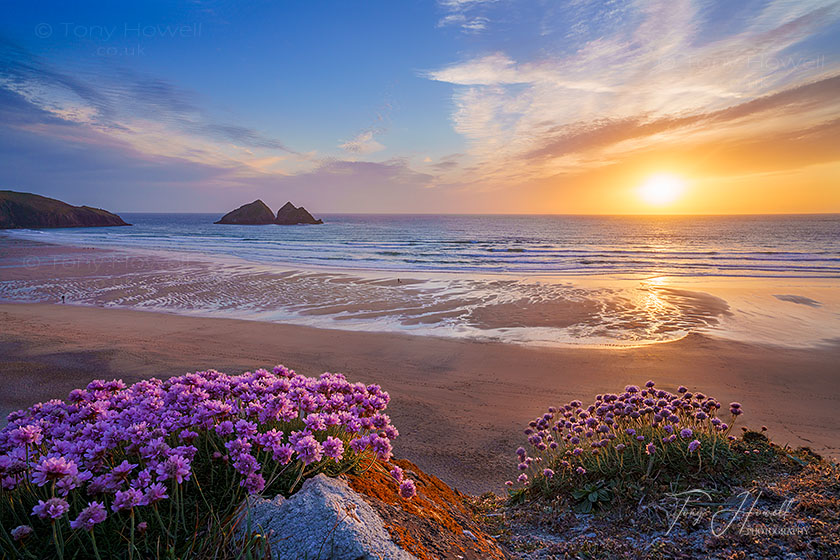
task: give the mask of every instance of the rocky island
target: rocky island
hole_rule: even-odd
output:
[[[287,202],[278,212],[275,220],[275,224],[282,225],[309,224],[323,224],[323,221],[319,219],[315,219],[304,207],[295,207],[291,202]]]
[[[303,207],[295,207],[291,202],[287,202],[277,213],[276,218],[271,210],[263,201],[259,199],[251,203],[244,205],[230,212],[221,218],[216,224],[255,225],[275,224],[282,225],[313,224],[323,224],[322,220],[316,219]]]
[[[85,206],[73,206],[58,200],[30,193],[25,193],[6,190],[0,190],[0,229],[51,228],[127,226],[128,224],[117,215],[102,209]]]
[[[216,224],[253,225],[262,225],[274,223],[274,215],[270,208],[261,200],[259,199],[251,203],[244,205],[230,212],[221,218]]]

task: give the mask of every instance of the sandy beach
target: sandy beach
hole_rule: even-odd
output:
[[[342,331],[241,320],[191,317],[152,312],[52,304],[4,304],[0,306],[0,407],[7,411],[44,399],[65,397],[68,391],[94,378],[122,378],[128,382],[151,376],[161,377],[210,368],[233,372],[281,363],[305,374],[344,372],[350,379],[382,384],[393,397],[388,409],[400,433],[395,452],[464,491],[498,490],[513,473],[512,451],[522,442],[521,427],[549,406],[652,379],[668,389],[684,383],[726,401],[741,400],[746,411],[742,423],[751,427],[768,426],[772,439],[795,446],[805,445],[822,454],[837,457],[840,441],[837,386],[840,345],[809,349],[795,349],[743,344],[694,334],[676,342],[624,349],[544,348],[408,335]]]
[[[145,253],[59,245],[0,236],[0,412],[5,413],[45,399],[58,398],[96,378],[121,378],[128,382],[212,368],[231,373],[282,364],[308,375],[339,371],[352,380],[381,384],[393,397],[388,410],[400,432],[395,452],[466,492],[497,490],[514,474],[513,451],[522,443],[525,424],[551,406],[655,379],[664,389],[685,385],[726,401],[739,400],[747,411],[741,424],[756,428],[766,424],[774,440],[837,458],[840,447],[837,383],[840,378],[840,341],[821,330],[802,338],[821,316],[833,313],[832,280],[761,281],[707,279],[708,293],[696,278],[691,285],[654,280],[634,289],[619,280],[598,279],[606,288],[595,288],[584,280],[533,282],[526,289],[542,290],[536,300],[500,303],[497,293],[523,289],[520,284],[505,284],[484,299],[489,281],[465,279],[446,297],[439,296],[440,281],[432,277],[408,278],[262,267],[241,261],[213,262],[195,253]],[[440,315],[452,314],[474,323],[497,321],[504,327],[527,324],[536,329],[549,324],[635,333],[649,341],[640,345],[562,345],[526,344],[469,336],[435,336],[453,331],[416,329],[418,324],[441,325]],[[751,319],[739,327],[753,336],[763,327],[757,309],[769,317],[790,313],[791,337],[779,336],[780,322],[769,322],[768,337],[791,346],[771,345],[739,336],[737,329],[720,327],[737,314]],[[385,314],[405,321],[389,332],[377,331],[388,323],[359,323],[357,318]],[[671,342],[649,343],[659,335],[680,335]],[[751,301],[737,297],[763,285]],[[795,301],[781,300],[772,293],[789,294]],[[811,297],[817,306],[801,303]]]

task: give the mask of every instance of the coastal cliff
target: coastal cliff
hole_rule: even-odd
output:
[[[0,229],[47,228],[94,227],[124,226],[131,225],[124,221],[117,215],[105,210],[83,206],[73,206],[58,200],[30,193],[25,193],[6,190],[1,190],[0,195]]]

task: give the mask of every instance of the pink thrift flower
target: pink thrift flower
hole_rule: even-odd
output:
[[[48,482],[68,476],[74,476],[78,475],[78,468],[73,460],[68,460],[63,457],[48,457],[41,460],[35,468],[35,471],[32,476],[32,481],[39,486],[43,486]]]
[[[320,461],[322,457],[322,448],[319,442],[311,435],[306,435],[295,443],[295,450],[305,465]]]
[[[189,480],[190,476],[190,462],[185,458],[179,455],[172,455],[165,461],[159,464],[155,469],[160,480],[165,480],[172,478],[179,484],[185,480]]]
[[[27,445],[31,444],[38,445],[42,440],[43,436],[41,428],[35,425],[26,425],[10,431],[10,440],[17,445]]]
[[[396,465],[393,465],[393,467],[390,471],[390,475],[398,482],[402,482],[404,474],[403,469]]]
[[[111,508],[114,512],[117,512],[124,509],[131,509],[139,505],[144,505],[144,496],[139,490],[132,488],[124,491],[117,491],[114,498]]]
[[[63,517],[69,510],[69,505],[67,501],[61,498],[51,498],[46,501],[39,500],[37,505],[33,507],[32,515],[37,515],[40,519],[45,519],[49,518],[54,520]]]
[[[281,464],[285,465],[289,463],[294,453],[294,449],[290,445],[286,444],[275,448],[273,448],[273,458]]]
[[[97,501],[89,502],[88,506],[81,511],[75,520],[70,522],[71,529],[82,529],[86,531],[91,531],[95,525],[104,521],[107,517],[107,513],[103,504]]]
[[[32,527],[28,525],[22,525],[16,527],[12,529],[10,533],[13,540],[18,541],[22,540],[33,533]]]
[[[339,462],[343,455],[344,451],[343,443],[340,439],[330,436],[322,443],[324,455],[335,460],[335,462]]]
[[[149,505],[168,498],[167,490],[166,486],[158,482],[150,485],[146,490],[144,496],[144,502]]]
[[[406,479],[401,482],[399,488],[399,493],[402,498],[408,499],[413,498],[416,494],[416,488],[414,483],[411,479]]]

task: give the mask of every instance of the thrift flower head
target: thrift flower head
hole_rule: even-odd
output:
[[[144,505],[144,496],[139,490],[132,488],[125,491],[117,491],[114,498],[111,508],[114,512],[126,509],[131,509],[139,505]]]
[[[694,452],[698,450],[702,443],[698,440],[696,439],[691,442],[690,442],[688,446],[688,450],[693,453]]]
[[[406,499],[413,498],[416,494],[416,489],[415,485],[413,481],[409,479],[404,479],[400,484],[399,488],[399,492],[400,496]]]
[[[398,482],[402,482],[404,474],[403,469],[396,465],[394,465],[390,471],[391,476]]]
[[[280,446],[273,449],[273,456],[274,460],[279,462],[280,464],[284,465],[289,463],[295,452],[293,448],[289,444],[285,444]]]
[[[40,427],[35,425],[26,425],[12,430],[10,434],[10,438],[12,442],[18,445],[39,444],[42,439],[42,431]]]
[[[43,486],[48,482],[69,476],[74,476],[78,474],[78,468],[74,462],[63,457],[48,457],[41,460],[39,464],[37,465],[33,474],[32,479],[38,486]]]
[[[95,525],[104,521],[107,517],[107,513],[103,504],[99,502],[92,501],[81,511],[76,519],[70,522],[71,529],[82,529],[86,531],[91,531]]]
[[[390,441],[387,437],[371,437],[371,446],[373,450],[382,461],[387,461],[391,459],[392,447]]]
[[[22,540],[33,533],[32,527],[28,525],[22,525],[18,526],[11,530],[11,537],[16,541]]]
[[[54,520],[63,517],[69,510],[69,505],[67,501],[61,498],[51,498],[46,501],[39,500],[37,505],[33,507],[32,515],[37,515],[40,519],[45,519],[49,518]]]
[[[339,462],[342,457],[344,452],[343,443],[341,440],[332,436],[328,436],[322,445],[324,455],[335,460],[335,462]]]
[[[179,455],[170,455],[167,459],[156,467],[156,472],[160,480],[166,480],[172,478],[179,484],[185,480],[189,480],[190,476],[190,461]]]
[[[144,502],[147,504],[153,504],[169,497],[167,493],[167,487],[158,482],[150,485],[146,490],[144,494]]]
[[[307,435],[300,439],[295,445],[295,450],[299,455],[304,464],[307,465],[321,460],[323,450],[320,443],[311,435]]]

